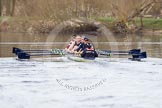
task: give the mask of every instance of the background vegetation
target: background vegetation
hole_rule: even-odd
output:
[[[104,23],[109,27],[113,28],[116,24],[118,25],[117,29],[117,33],[123,31],[123,27],[125,29],[130,29],[138,27],[142,27],[151,28],[152,24],[159,29],[162,29],[161,24],[161,20],[157,20],[162,17],[162,0],[0,0],[0,13],[1,19],[5,17],[6,16],[8,16],[13,19],[16,19],[11,21],[20,22],[21,20],[21,25],[25,24],[26,26],[35,24],[35,22],[40,23],[35,25],[44,25],[44,22],[53,21],[53,24],[55,24],[71,18],[78,18],[82,17],[86,18],[95,19],[100,21]],[[143,21],[143,17],[150,17],[150,19],[146,18]],[[52,25],[49,26],[53,27]]]

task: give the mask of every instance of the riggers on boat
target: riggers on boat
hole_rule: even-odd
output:
[[[29,59],[34,56],[38,57],[43,56],[47,56],[51,55],[59,57],[58,56],[78,57],[80,58],[93,60],[97,57],[107,58],[112,56],[113,55],[130,55],[133,57],[128,59],[135,61],[140,61],[142,59],[147,58],[147,56],[146,52],[141,52],[141,50],[139,49],[134,49],[127,51],[119,51],[103,50],[84,50],[83,53],[78,53],[80,54],[76,53],[77,54],[73,53],[74,54],[69,53],[64,50],[60,49],[52,49],[46,50],[48,49],[39,50],[35,49],[31,50],[23,50],[19,48],[15,48],[15,46],[12,50],[12,54],[13,52],[18,58],[19,59],[23,60],[24,59]]]

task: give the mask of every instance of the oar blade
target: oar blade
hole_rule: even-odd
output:
[[[128,58],[131,60],[134,61],[141,61],[141,59],[147,58],[147,53],[145,52],[141,52],[143,53],[136,54],[132,54],[132,58]]]
[[[22,52],[22,50],[18,48],[14,47],[13,46],[12,53],[13,53],[17,55],[19,52]]]
[[[17,55],[18,59],[30,59],[30,55],[24,52],[18,52]]]
[[[141,50],[139,49],[133,49],[128,52],[130,55],[135,54],[140,54]]]
[[[138,57],[141,58],[147,58],[147,53],[146,52],[142,52],[140,56]]]

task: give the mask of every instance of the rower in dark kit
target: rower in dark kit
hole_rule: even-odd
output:
[[[90,43],[88,38],[84,37],[83,37],[81,42],[78,47],[75,51],[80,52],[82,52],[86,49],[90,49],[88,50],[93,49],[94,49],[92,44]]]
[[[94,48],[95,47],[91,44],[93,43],[90,43],[90,39],[89,39],[85,37],[81,39],[83,40],[82,41],[78,47],[76,51],[79,52],[80,52],[81,56],[81,57],[91,59],[95,59],[93,58],[98,57],[98,55]]]
[[[88,58],[95,59],[93,58],[98,57],[98,55],[94,48],[95,47],[91,44],[89,39],[84,36],[82,38],[78,35],[74,38],[73,39],[70,43],[65,49],[68,53],[72,53],[78,55],[82,55],[80,56],[84,58]]]

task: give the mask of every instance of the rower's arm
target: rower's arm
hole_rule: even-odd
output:
[[[75,42],[71,42],[73,43],[71,44],[70,45],[68,49],[68,50],[72,50],[74,48],[75,44]]]

